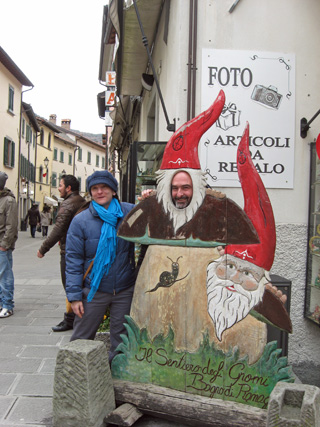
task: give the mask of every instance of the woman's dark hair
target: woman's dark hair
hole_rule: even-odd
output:
[[[63,175],[62,174],[61,178],[64,182],[65,187],[66,187],[70,186],[72,192],[77,191],[79,191],[79,185],[80,187],[79,181],[74,177],[76,176],[70,175],[65,175],[67,174]]]

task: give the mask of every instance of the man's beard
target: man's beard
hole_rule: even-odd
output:
[[[208,312],[214,323],[217,337],[221,342],[222,338],[222,335],[225,330],[230,328],[236,323],[245,318],[253,307],[261,301],[263,296],[265,283],[267,282],[265,278],[262,278],[257,289],[253,291],[247,291],[239,284],[237,284],[229,280],[224,280],[216,276],[215,270],[220,260],[217,260],[210,264],[207,269],[207,286]],[[233,287],[236,292],[231,291],[226,287]]]
[[[157,199],[159,203],[162,202],[165,212],[173,222],[174,233],[176,233],[178,229],[191,220],[203,202],[205,195],[206,180],[204,174],[201,170],[191,169],[171,169],[169,170],[160,170],[156,172],[157,176]],[[173,177],[175,174],[182,171],[187,172],[191,177],[193,184],[193,195],[190,204],[185,208],[179,208],[174,205],[171,194],[171,185]]]

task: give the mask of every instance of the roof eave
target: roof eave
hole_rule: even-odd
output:
[[[36,131],[36,132],[40,132],[40,128],[38,124],[36,116],[31,105],[24,102],[22,102],[22,104],[24,111],[28,117],[33,127]]]
[[[32,83],[21,70],[9,56],[0,45],[0,61],[10,72],[23,86],[31,87],[35,87]]]

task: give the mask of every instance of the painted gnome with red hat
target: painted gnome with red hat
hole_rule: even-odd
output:
[[[256,219],[254,214],[260,202],[264,205],[266,193],[257,173],[248,168],[249,151],[247,145],[248,131],[238,150],[238,165],[245,198],[245,209],[240,208],[237,204],[223,194],[206,187],[205,173],[201,170],[198,154],[198,146],[201,137],[217,120],[225,104],[225,97],[222,90],[213,104],[204,112],[178,129],[167,143],[160,169],[157,173],[157,192],[151,195],[136,206],[123,221],[118,232],[120,237],[148,246],[136,283],[130,316],[141,330],[145,328],[151,339],[160,334],[166,336],[172,329],[176,351],[194,352],[198,349],[205,333],[221,350],[228,352],[230,348],[237,347],[241,356],[247,356],[250,363],[254,363],[262,354],[267,338],[266,324],[261,319],[275,324],[273,310],[265,307],[264,295],[271,300],[275,307],[281,306],[281,317],[285,311],[282,302],[270,292],[265,292],[265,270],[270,270],[275,248],[274,222],[267,225],[264,236],[261,232],[263,221],[273,217],[269,199],[270,210]],[[232,320],[219,327],[214,315],[216,307],[223,312],[224,308],[211,299],[212,278],[219,273],[226,280],[229,257],[240,263],[240,252],[248,259],[241,261],[249,263],[248,273],[253,275],[256,281],[262,283],[253,302],[261,308],[257,311],[251,305],[246,313],[237,311],[236,306],[232,307]],[[192,181],[192,197],[189,204],[183,209],[175,204],[172,195],[172,181],[181,172],[187,173]],[[244,295],[243,289],[230,279],[226,286],[220,286],[232,295],[241,294],[246,299],[252,299],[252,291]],[[267,234],[273,230],[270,242],[271,264],[269,257],[265,264],[260,262],[264,257]],[[245,286],[256,287],[247,280]],[[221,256],[221,247],[225,248],[225,255]],[[242,265],[239,270],[247,277]]]
[[[223,332],[242,320],[253,310],[256,315],[288,332],[292,331],[291,322],[282,303],[271,292],[270,287],[266,289],[266,285],[270,283],[269,272],[273,263],[276,246],[276,237],[274,217],[271,203],[262,181],[252,161],[249,150],[249,125],[247,125],[237,150],[237,164],[239,177],[243,192],[245,203],[244,209],[258,233],[260,242],[248,245],[239,244],[226,246],[223,256],[208,265],[207,276],[208,311],[215,325],[217,338],[221,341]]]

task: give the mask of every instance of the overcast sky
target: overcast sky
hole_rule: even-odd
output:
[[[104,86],[100,85],[98,79],[103,7],[109,0],[12,0],[8,1],[2,0],[0,4],[1,23],[0,28],[0,45],[33,84],[34,88],[23,95],[23,100],[31,104],[35,113],[47,119],[50,114],[57,114],[57,124],[61,125],[61,119],[71,119],[71,128],[85,132],[98,133],[104,133],[104,120],[99,119],[97,105],[97,93],[104,91]]]

